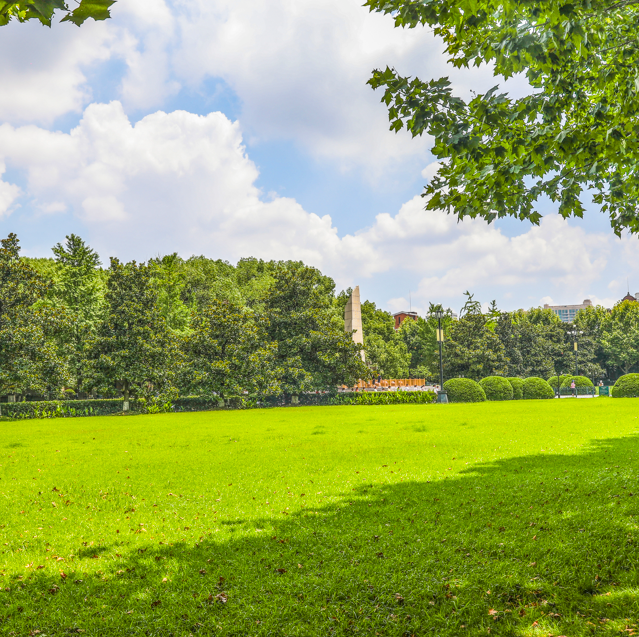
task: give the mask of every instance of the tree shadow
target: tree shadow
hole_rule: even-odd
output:
[[[220,520],[230,537],[220,542],[213,533],[188,541],[168,545],[150,541],[145,546],[131,550],[123,540],[115,549],[121,553],[88,575],[84,560],[94,559],[95,551],[78,551],[77,560],[65,566],[64,577],[38,571],[27,577],[13,575],[3,594],[6,605],[0,612],[0,630],[7,635],[68,635],[79,630],[88,635],[353,635],[599,635],[627,634],[639,611],[637,532],[639,516],[639,485],[636,480],[639,436],[599,441],[578,455],[538,454],[473,465],[439,481],[364,486],[342,494],[338,503],[281,516],[274,535],[259,530],[273,524],[273,518]]]

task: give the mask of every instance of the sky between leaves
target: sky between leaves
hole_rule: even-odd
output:
[[[423,312],[431,300],[459,309],[467,288],[485,303],[494,298],[502,309],[536,306],[544,302],[579,303],[585,298],[610,306],[628,291],[639,292],[638,238],[615,238],[604,216],[592,205],[587,219],[564,222],[549,202],[540,205],[545,217],[539,228],[512,219],[488,226],[482,221],[460,223],[442,213],[426,212],[419,194],[435,169],[428,139],[411,140],[410,135],[389,133],[385,107],[366,83],[372,70],[387,64],[423,78],[450,75],[460,96],[487,89],[496,83],[489,68],[457,71],[446,65],[442,45],[426,29],[394,30],[391,18],[369,14],[359,0],[119,0],[112,10],[113,20],[76,27],[70,24],[10,24],[0,30],[0,194],[0,231],[18,233],[27,256],[51,256],[51,247],[71,232],[81,235],[107,260],[110,255],[139,260],[175,251],[235,261],[245,255],[271,259],[303,259],[334,278],[339,289],[360,284],[362,296],[393,312],[411,307]],[[517,78],[506,87],[516,95],[527,89]]]

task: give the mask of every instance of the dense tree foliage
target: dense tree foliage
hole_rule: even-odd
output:
[[[396,330],[393,316],[369,301],[362,302],[365,363],[359,347],[344,329],[344,311],[351,289],[336,294],[333,280],[301,262],[243,259],[235,265],[197,255],[186,260],[175,254],[158,257],[147,264],[121,263],[116,259],[104,270],[97,254],[79,237],[71,235],[53,247],[53,259],[21,258],[17,237],[9,235],[0,248],[0,395],[84,396],[91,395],[143,398],[158,404],[177,393],[207,395],[216,401],[242,394],[261,395],[285,394],[289,400],[305,392],[328,391],[369,378],[425,378],[432,383],[439,381],[439,352],[434,311],[442,310],[444,379],[463,377],[477,381],[491,377],[551,379],[551,385],[577,373],[595,381],[610,380],[639,368],[639,303],[624,301],[611,310],[593,306],[579,312],[573,324],[563,323],[551,310],[538,308],[503,313],[492,303],[485,312],[470,292],[457,320],[452,311],[431,304],[425,318],[407,319]],[[522,388],[516,382],[515,392],[519,398]]]
[[[192,329],[185,341],[185,350],[189,363],[185,368],[185,378],[181,384],[189,393],[205,395],[217,395],[223,400],[228,397],[240,395],[246,392],[253,394],[279,394],[281,370],[275,368],[276,344],[267,339],[268,320],[245,307],[225,301],[216,300],[194,316]]]
[[[316,389],[328,390],[342,383],[353,384],[360,378],[367,378],[369,373],[359,354],[361,349],[344,330],[343,314],[335,312],[334,293],[334,282],[316,269],[300,263],[279,263],[272,273],[273,285],[264,301],[264,309],[269,319],[267,333],[270,339],[277,344],[276,363],[281,370],[281,384],[285,394],[296,395],[304,391]]]
[[[467,300],[462,310],[460,319],[451,324],[450,331],[446,346],[445,376],[464,377],[478,381],[485,377],[496,375],[505,376],[508,370],[504,345],[495,331],[498,312],[490,311],[486,314],[482,313],[480,303],[474,300],[473,296],[467,292]]]
[[[116,389],[122,389],[125,403],[129,401],[130,393],[147,398],[170,393],[175,386],[175,376],[179,358],[177,339],[170,330],[159,310],[156,291],[151,283],[151,268],[147,265],[134,263],[121,264],[117,258],[111,258],[105,301],[106,306],[104,318],[98,326],[95,338],[90,341],[87,355],[92,385],[106,395],[113,394]]]
[[[369,10],[390,14],[399,28],[426,27],[444,42],[450,63],[459,68],[491,64],[498,85],[467,100],[453,94],[449,78],[425,80],[403,76],[395,69],[376,70],[370,82],[374,88],[382,88],[393,131],[405,127],[414,135],[428,134],[434,138],[433,152],[440,162],[439,174],[426,186],[427,208],[447,211],[461,218],[478,216],[490,221],[498,217],[511,216],[539,223],[540,215],[535,206],[541,196],[550,197],[563,217],[584,215],[583,196],[587,190],[610,217],[611,226],[618,235],[625,229],[639,233],[639,146],[637,142],[639,105],[637,26],[639,7],[635,1],[584,0],[562,3],[544,0],[366,0]],[[531,87],[529,94],[516,100],[499,91],[499,82],[517,75],[523,75]]]
[[[88,19],[103,20],[110,18],[110,8],[117,0],[79,0],[77,7],[71,9],[64,0],[26,0],[19,2],[9,2],[0,0],[0,26],[5,25],[13,19],[23,23],[32,20],[36,20],[50,27],[55,13],[62,14],[61,22],[68,21],[80,26]]]
[[[20,258],[20,247],[16,235],[12,234],[1,241],[0,254],[0,394],[7,394],[31,392],[48,395],[62,393],[69,377],[66,361],[61,351],[61,345],[68,336],[68,317],[63,311],[40,305],[47,295],[50,284],[27,262]]]

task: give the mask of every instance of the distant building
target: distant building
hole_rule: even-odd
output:
[[[631,301],[635,302],[639,301],[639,293],[636,293],[634,297],[628,293],[628,294],[621,299],[622,303],[624,301]]]
[[[405,319],[410,318],[415,321],[419,318],[417,312],[409,311],[402,311],[394,314],[393,315],[395,322],[394,328],[397,330]]]
[[[572,322],[574,319],[578,311],[592,306],[591,300],[585,299],[581,305],[563,305],[551,306],[547,304],[544,305],[544,309],[550,309],[564,322]],[[633,296],[633,300],[635,300]]]

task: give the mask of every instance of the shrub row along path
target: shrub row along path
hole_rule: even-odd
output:
[[[458,405],[306,408],[2,423],[0,442],[0,633],[4,635],[277,635],[631,635],[638,615],[639,436],[637,399],[600,399],[588,401],[519,401]]]

